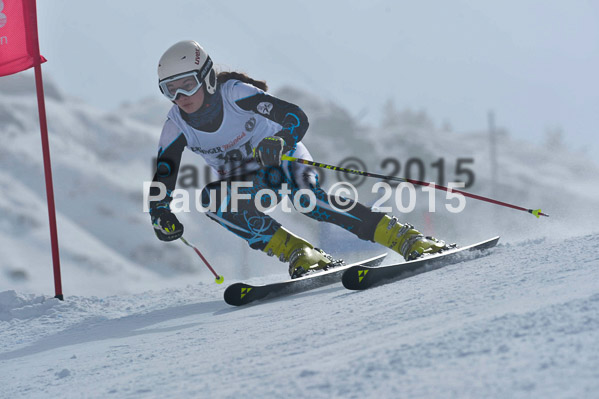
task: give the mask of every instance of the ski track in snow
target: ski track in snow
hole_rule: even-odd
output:
[[[183,288],[101,299],[94,297],[67,297],[65,301],[7,291],[0,293],[0,397],[5,398],[158,398],[166,397],[189,398],[288,397],[299,398],[450,398],[599,398],[599,233],[563,241],[543,239],[498,246],[486,257],[451,266],[362,292],[346,291],[340,284],[236,309],[222,302],[223,287],[203,282]],[[272,281],[273,276],[252,279],[253,283]]]

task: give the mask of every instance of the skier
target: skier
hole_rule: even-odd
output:
[[[359,239],[377,242],[399,253],[408,261],[424,254],[435,253],[447,248],[443,241],[424,236],[410,225],[399,223],[397,218],[380,213],[356,202],[351,210],[346,212],[333,208],[338,198],[329,195],[319,186],[317,173],[304,165],[280,160],[283,153],[310,160],[311,156],[302,140],[308,129],[308,118],[299,107],[269,94],[266,82],[256,80],[237,72],[216,72],[210,57],[196,41],[181,41],[168,48],[159,60],[158,73],[160,90],[174,105],[169,112],[160,137],[156,171],[153,181],[166,185],[167,194],[162,200],[150,201],[150,214],[155,233],[160,240],[171,241],[182,237],[184,227],[170,210],[171,194],[175,187],[183,150],[187,148],[203,157],[206,163],[217,173],[221,180],[208,184],[202,191],[201,201],[211,219],[248,242],[249,246],[289,263],[289,273],[292,278],[299,277],[311,269],[322,269],[334,262],[331,256],[284,228],[277,221],[259,210],[254,201],[257,193],[262,189],[277,190],[287,185],[293,198],[302,189],[312,190],[317,200],[315,209],[304,214],[318,221],[335,224],[355,234]],[[232,182],[252,183],[250,187],[240,188],[239,194],[250,194],[251,200],[238,199],[237,212],[226,208],[231,202]],[[262,195],[261,204],[266,208],[270,203],[270,197]],[[149,195],[156,196],[160,189],[152,187]],[[300,202],[305,203],[307,196],[303,195]]]

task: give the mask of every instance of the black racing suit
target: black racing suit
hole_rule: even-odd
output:
[[[369,207],[350,201],[353,207],[349,212],[340,211],[339,199],[328,195],[318,184],[318,175],[314,170],[293,162],[285,162],[279,167],[263,168],[246,173],[242,167],[235,175],[211,183],[205,186],[202,192],[202,205],[210,210],[206,214],[216,222],[247,241],[252,248],[262,250],[281,225],[274,219],[257,208],[255,198],[262,189],[268,189],[275,193],[278,202],[284,196],[278,191],[286,186],[291,200],[296,199],[298,205],[306,209],[312,200],[306,194],[299,196],[299,190],[310,190],[316,199],[316,205],[310,212],[303,212],[313,219],[335,224],[353,233],[361,239],[373,241],[374,231],[384,214],[372,211]],[[293,153],[308,129],[308,119],[304,112],[297,106],[260,91],[251,96],[234,101],[239,108],[265,117],[279,124],[282,128],[275,135],[284,139],[285,143],[284,153]],[[153,180],[165,184],[168,194],[163,200],[150,202],[150,213],[162,208],[168,208],[172,199],[171,194],[175,187],[182,154],[188,143],[185,134],[181,134],[165,148],[160,148],[157,159],[157,171]],[[199,111],[191,116],[180,111],[184,121],[194,128],[207,132],[214,132],[219,129],[223,120],[222,98],[218,89],[214,95],[206,97],[205,103]],[[251,186],[237,189],[238,194],[249,194],[250,199],[238,199],[236,212],[231,209],[233,182],[251,182]],[[262,195],[260,201],[261,206],[266,209],[274,199],[267,195]],[[273,105],[266,113],[262,108],[265,103]],[[153,188],[149,194],[156,195],[157,189]]]

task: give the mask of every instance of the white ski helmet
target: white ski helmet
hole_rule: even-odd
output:
[[[181,41],[168,48],[159,61],[158,68],[159,86],[162,93],[173,101],[176,97],[177,93],[171,94],[166,89],[166,83],[177,79],[186,75],[193,75],[196,77],[198,84],[193,93],[189,94],[182,89],[177,91],[187,95],[194,94],[204,83],[206,87],[206,91],[210,94],[214,94],[216,90],[217,79],[212,60],[202,47],[195,41],[188,40],[186,41]]]

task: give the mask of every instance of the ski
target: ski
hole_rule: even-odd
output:
[[[339,282],[343,272],[349,268],[360,265],[373,266],[379,265],[388,254],[381,254],[381,255],[348,265],[343,265],[328,269],[329,270],[315,272],[299,278],[263,285],[252,285],[241,282],[233,284],[227,287],[224,293],[224,299],[227,304],[235,306],[241,306],[255,301],[279,297],[307,291]]]
[[[342,278],[342,282],[345,288],[352,290],[363,290],[375,286],[392,282],[426,272],[438,269],[445,266],[488,255],[482,250],[494,247],[498,242],[500,237],[496,237],[468,246],[447,250],[441,253],[424,257],[403,263],[378,267],[369,267],[369,265],[362,265],[352,266],[345,269]],[[474,254],[470,253],[472,251],[478,251]]]

